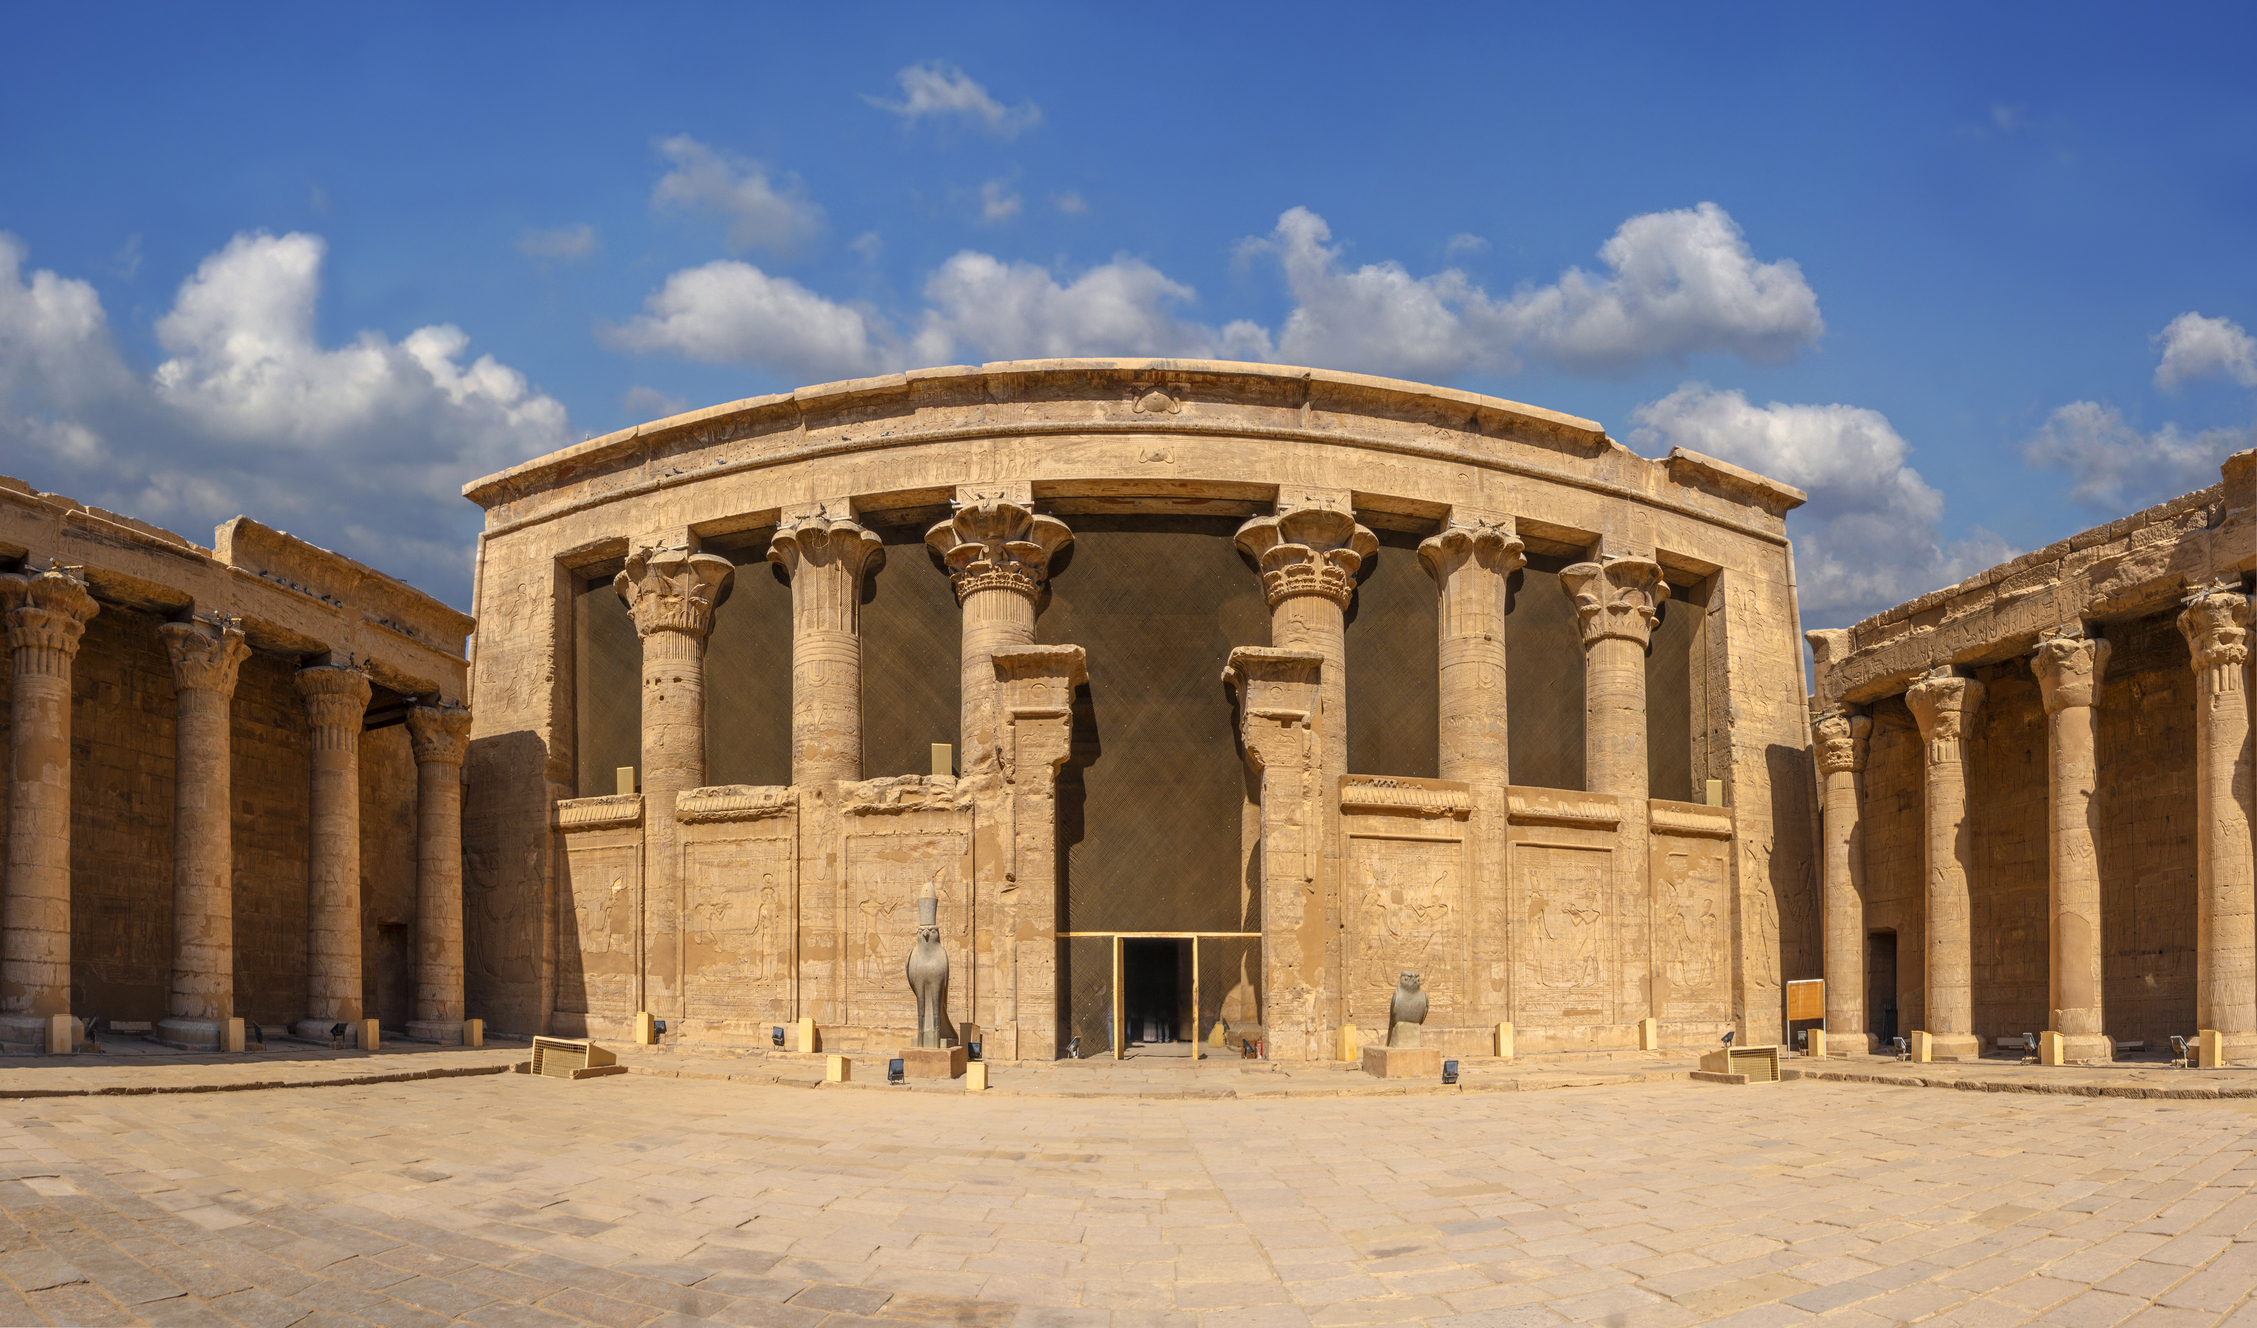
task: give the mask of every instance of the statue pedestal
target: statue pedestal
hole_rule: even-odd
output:
[[[903,1061],[905,1075],[909,1078],[953,1079],[962,1077],[966,1073],[967,1051],[962,1045],[939,1049],[923,1048],[904,1048],[897,1053]]]
[[[1362,1052],[1361,1067],[1364,1073],[1383,1078],[1420,1078],[1437,1080],[1441,1077],[1443,1056],[1439,1047],[1365,1047]]]

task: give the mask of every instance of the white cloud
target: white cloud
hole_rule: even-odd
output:
[[[2257,425],[2206,430],[2191,434],[2171,422],[2146,435],[2128,424],[2114,406],[2080,400],[2058,408],[2024,444],[2024,457],[2031,465],[2064,468],[2074,477],[2071,498],[2108,510],[2132,510],[2218,482],[2218,468],[2227,455],[2257,445]]]
[[[889,354],[890,338],[876,315],[826,299],[787,278],[771,276],[748,262],[722,260],[673,273],[645,302],[645,313],[622,326],[602,330],[601,338],[616,348],[640,352],[667,351],[707,363],[740,363],[771,369],[804,383],[865,376],[899,366],[899,359]]]
[[[123,363],[93,287],[48,271],[21,272],[26,250],[13,236],[0,235],[0,442],[28,481],[207,540],[210,527],[240,512],[351,555],[462,605],[467,602],[470,549],[479,514],[458,495],[467,479],[576,441],[563,407],[488,355],[463,364],[468,338],[452,325],[424,326],[395,343],[372,331],[337,349],[323,349],[313,334],[324,246],[318,236],[242,234],[198,266],[155,329],[169,359],[145,378]]]
[[[874,264],[883,250],[883,240],[880,234],[874,230],[863,232],[848,244],[848,249],[857,254],[865,263]]]
[[[1815,295],[1792,260],[1758,262],[1733,218],[1712,203],[1691,209],[1632,217],[1599,251],[1611,274],[1601,277],[1571,268],[1554,284],[1495,299],[1455,267],[1420,279],[1393,261],[1347,269],[1322,217],[1302,207],[1284,212],[1270,236],[1242,243],[1241,256],[1272,255],[1279,261],[1297,304],[1276,339],[1286,361],[1419,378],[1448,378],[1471,372],[1506,376],[1519,371],[1525,354],[1576,372],[1628,373],[1657,360],[1679,361],[1694,353],[1729,353],[1756,363],[1780,363],[1818,341],[1824,330]]]
[[[1518,370],[1523,352],[1577,369],[1626,370],[1655,359],[1719,350],[1758,360],[1782,359],[1823,332],[1814,297],[1792,263],[1757,264],[1728,216],[1707,204],[1695,210],[1631,218],[1602,251],[1615,272],[1603,280],[1572,270],[1554,285],[1495,300],[1455,269],[1418,279],[1393,262],[1346,269],[1323,218],[1301,207],[1286,211],[1269,237],[1241,242],[1240,257],[1277,261],[1297,302],[1277,333],[1245,319],[1216,325],[1188,318],[1196,293],[1142,260],[1125,254],[1074,275],[973,251],[960,252],[928,276],[921,307],[888,318],[870,307],[839,302],[743,262],[721,262],[673,273],[646,301],[643,315],[604,334],[621,350],[672,352],[711,362],[744,364],[799,378],[856,376],[965,357],[1162,356],[1273,360],[1445,382],[1469,372],[1507,374]]]
[[[1490,249],[1490,242],[1483,237],[1469,233],[1461,232],[1450,237],[1444,247],[1444,255],[1451,258],[1482,253]]]
[[[2245,387],[2257,387],[2257,341],[2239,325],[2227,319],[2206,317],[2191,311],[2178,316],[2153,338],[2162,346],[2162,355],[2154,374],[2156,387],[2170,391],[2185,383],[2212,376],[2226,377]]]
[[[995,223],[1011,219],[1022,212],[1023,201],[1012,189],[1006,180],[999,178],[986,181],[980,188],[981,218],[984,222]]]
[[[1803,489],[1811,500],[1787,518],[1795,546],[1801,610],[1807,626],[1842,625],[1953,582],[2014,555],[2010,547],[1981,529],[1948,546],[1940,534],[1944,498],[1908,464],[1911,448],[1879,411],[1847,405],[1751,404],[1742,393],[1690,382],[1669,395],[1635,409],[1631,444],[1653,455],[1677,445],[1737,464]]]
[[[924,118],[953,119],[973,124],[1000,138],[1009,139],[1042,123],[1041,109],[1029,101],[1010,108],[999,102],[980,84],[952,65],[936,62],[905,67],[895,75],[903,97],[897,102],[865,96],[867,104],[892,112],[911,125]]]
[[[528,228],[521,233],[516,246],[522,254],[537,261],[569,263],[585,259],[593,255],[599,246],[594,228],[585,222],[551,229]]]
[[[1062,214],[1070,216],[1084,216],[1090,211],[1090,205],[1078,191],[1067,190],[1052,196],[1051,201],[1053,207]]]
[[[656,207],[717,213],[727,220],[726,244],[733,253],[760,246],[779,253],[791,253],[799,243],[822,230],[824,211],[806,197],[796,178],[786,179],[780,187],[771,181],[762,164],[718,151],[685,134],[662,140],[657,149],[673,166],[655,186],[651,202]]]

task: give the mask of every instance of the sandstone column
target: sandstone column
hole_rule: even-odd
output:
[[[1506,699],[1508,680],[1504,629],[1507,577],[1525,564],[1523,544],[1510,530],[1486,521],[1453,526],[1419,544],[1419,557],[1438,585],[1440,729],[1439,777],[1482,785],[1508,784]]]
[[[417,807],[417,956],[415,1013],[406,1030],[412,1039],[450,1044],[460,1043],[465,1015],[462,892],[462,769],[472,714],[464,707],[440,704],[412,706],[408,716],[411,746],[418,772]]]
[[[0,602],[12,656],[9,808],[3,930],[0,934],[0,1041],[44,1047],[49,1017],[70,1014],[70,953],[71,681],[73,661],[86,623],[98,610],[76,572],[52,568],[45,572],[0,576]]]
[[[885,555],[880,538],[851,520],[815,514],[786,522],[772,539],[766,558],[785,569],[793,594],[792,693],[792,784],[804,785],[862,778],[862,704],[858,609],[865,575],[882,567]]]
[[[241,630],[231,619],[212,622],[166,623],[158,629],[169,654],[176,694],[175,819],[173,879],[173,959],[168,1017],[156,1028],[160,1041],[190,1049],[218,1049],[226,1021],[233,1017],[234,977],[232,899],[231,701],[241,663],[251,653]]]
[[[1963,742],[1985,694],[1981,682],[1956,675],[1948,667],[1936,669],[1909,689],[1905,699],[1917,722],[1925,745],[1926,1017],[1934,1055],[1940,1058],[1975,1058],[1981,1047],[1973,1026],[1971,978],[1971,907],[1968,875],[1972,854],[1972,835],[1967,821]]]
[[[1320,746],[1325,787],[1332,790],[1347,771],[1346,681],[1344,615],[1355,594],[1357,571],[1379,546],[1373,532],[1357,523],[1342,494],[1336,506],[1291,506],[1281,496],[1278,514],[1244,522],[1236,534],[1236,545],[1256,560],[1272,620],[1272,646],[1279,650],[1313,653],[1322,659]],[[1337,799],[1327,795],[1328,825],[1337,818]]]
[[[1829,1038],[1871,1050],[1866,1008],[1864,870],[1861,819],[1863,784],[1872,720],[1867,716],[1836,708],[1822,713],[1813,723],[1823,792],[1825,1028]]]
[[[2197,754],[2195,802],[2198,854],[2198,921],[2196,1015],[2199,1028],[2222,1033],[2228,1063],[2257,1060],[2257,869],[2252,860],[2252,739],[2244,670],[2249,658],[2250,599],[2228,584],[2214,584],[2191,593],[2178,623],[2190,646],[2196,680]]]
[[[2062,1059],[2075,1064],[2112,1061],[2113,1045],[2104,1032],[2101,885],[2094,839],[2098,695],[2110,650],[2109,642],[2074,634],[2048,636],[2037,648],[2031,665],[2039,683],[2048,726],[2048,856],[2051,929],[2049,953],[2050,1030],[2062,1035]]]
[[[1658,606],[1670,593],[1658,563],[1642,556],[1610,556],[1570,566],[1560,573],[1561,588],[1575,601],[1586,658],[1586,789],[1625,798],[1624,814],[1635,801],[1641,823],[1649,791],[1645,659]]]
[[[614,588],[631,609],[642,644],[641,782],[645,808],[641,963],[638,968],[638,1010],[673,1019],[681,1018],[683,885],[679,869],[676,797],[680,791],[703,786],[705,778],[705,688],[703,655],[717,601],[733,576],[733,564],[718,555],[691,552],[685,545],[637,548],[614,581]]]
[[[324,665],[299,670],[295,680],[308,708],[311,752],[311,792],[309,813],[308,980],[308,1017],[294,1025],[299,1037],[327,1041],[333,1024],[363,1018],[363,993],[358,744],[372,687],[365,673],[353,666]]]
[[[1066,524],[1054,517],[1033,512],[1030,501],[975,497],[958,501],[954,515],[928,529],[925,542],[941,556],[951,575],[962,608],[961,667],[961,775],[993,776],[998,772],[1002,721],[996,705],[1000,686],[991,657],[996,650],[1033,644],[1036,604],[1048,575],[1050,558],[1073,538]]]

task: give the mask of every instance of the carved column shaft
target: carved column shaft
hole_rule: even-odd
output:
[[[1911,687],[1905,699],[1919,725],[1925,747],[1926,1017],[1935,1055],[1958,1058],[1978,1056],[1981,1047],[1973,1029],[1971,978],[1971,905],[1968,885],[1973,842],[1967,815],[1963,744],[1986,690],[1980,682],[1939,670]]]
[[[183,1047],[217,1048],[225,1021],[232,1017],[234,980],[232,906],[231,701],[242,661],[251,653],[241,630],[231,623],[168,623],[158,629],[170,656],[176,699],[175,814],[173,889],[173,956],[168,1017],[157,1027],[160,1040]]]
[[[952,517],[929,528],[925,540],[948,568],[963,610],[960,661],[961,744],[960,773],[967,777],[993,775],[998,766],[1001,720],[997,707],[999,684],[992,660],[994,651],[1032,644],[1037,602],[1049,574],[1050,558],[1073,538],[1069,529],[1057,518],[1034,512],[1028,503],[986,497],[959,503]]]
[[[356,668],[326,664],[299,671],[295,680],[308,708],[311,776],[309,815],[308,972],[308,1017],[296,1026],[302,1036],[326,1039],[331,1025],[363,1018],[363,991],[358,744],[371,691],[368,677]]]
[[[613,585],[633,613],[642,645],[641,785],[645,808],[641,964],[638,969],[638,1009],[669,1018],[681,1017],[683,885],[679,867],[676,794],[705,783],[705,699],[704,650],[716,603],[735,571],[727,559],[678,547],[643,547],[631,555]]]
[[[1872,722],[1868,716],[1835,709],[1819,716],[1813,725],[1823,786],[1824,882],[1824,939],[1825,1019],[1828,1035],[1853,1040],[1870,1032],[1866,1002],[1864,872],[1861,818],[1863,782]]]
[[[462,799],[461,770],[467,748],[471,713],[463,707],[418,705],[409,711],[408,726],[418,773],[417,814],[417,956],[415,1014],[406,1031],[416,1039],[453,1044],[460,1041],[465,1017],[462,888]]]
[[[1497,526],[1481,524],[1451,528],[1420,543],[1419,555],[1439,589],[1438,633],[1440,734],[1438,774],[1443,779],[1498,786],[1508,784],[1507,666],[1505,632],[1507,579],[1525,563],[1522,541]]]
[[[2197,1018],[2200,1028],[2225,1034],[2228,1061],[2257,1060],[2257,865],[2252,862],[2252,762],[2250,716],[2245,670],[2249,657],[2250,599],[2229,586],[2212,586],[2190,596],[2178,624],[2189,642],[2196,685],[2197,757],[2195,799],[2198,863]]]
[[[1005,786],[1007,868],[989,932],[1003,948],[989,1056],[1051,1060],[1062,1051],[1057,983],[1056,776],[1071,753],[1072,706],[1075,689],[1086,680],[1086,657],[1079,646],[1040,646],[999,650],[993,658],[1005,734],[1001,747],[1001,771]]]
[[[2110,649],[2107,641],[2060,635],[2041,642],[2033,659],[2033,670],[2040,684],[2048,731],[2048,850],[2050,907],[2049,980],[2050,1030],[2063,1036],[2062,1058],[2077,1063],[2112,1060],[2113,1048],[2105,1034],[2101,883],[2095,841],[2094,793],[2097,785],[2097,701]]]
[[[44,1045],[46,1019],[70,1012],[70,949],[71,681],[73,661],[87,620],[98,610],[82,581],[68,571],[51,571],[0,576],[0,604],[12,657],[9,804],[5,898],[0,900],[5,932],[0,932],[0,1041]]]
[[[767,558],[785,569],[792,587],[794,631],[792,657],[793,785],[862,778],[861,659],[858,624],[859,603],[865,576],[884,565],[883,547],[879,537],[851,521],[815,516],[792,521],[777,532]]]

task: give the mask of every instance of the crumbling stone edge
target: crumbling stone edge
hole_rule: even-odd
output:
[[[2257,1098],[2257,1085],[2245,1087],[2190,1086],[2183,1088],[2166,1088],[2147,1085],[2048,1082],[2040,1079],[2021,1081],[1993,1079],[1931,1079],[1910,1075],[1881,1075],[1842,1071],[1782,1070],[1782,1080],[1805,1078],[1836,1082],[1913,1087],[1948,1088],[1965,1091],[2143,1099],[2208,1100]]]
[[[198,1093],[367,1085],[418,1080],[500,1074],[508,1071],[509,1065],[452,1067],[390,1073],[327,1077],[304,1080],[275,1080],[232,1083],[200,1083],[176,1085],[120,1085],[97,1088],[0,1089],[0,1097],[17,1099]]]

